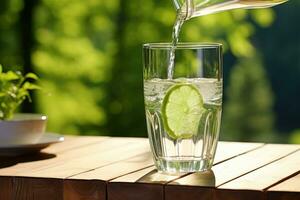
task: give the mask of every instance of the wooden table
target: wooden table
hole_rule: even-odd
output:
[[[77,200],[81,199],[88,200],[171,200],[262,200],[270,199],[275,200],[289,199],[294,200],[300,200],[300,145],[265,144],[259,143],[220,142],[218,148],[214,166],[211,171],[203,173],[192,173],[179,176],[170,176],[157,173],[154,167],[147,139],[137,138],[84,137],[67,136],[65,142],[50,146],[43,150],[41,154],[11,158],[0,158],[0,200],[16,199],[27,200],[35,199],[48,200]]]

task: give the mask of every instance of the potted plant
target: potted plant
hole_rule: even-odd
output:
[[[27,99],[31,100],[29,91],[39,89],[39,86],[34,83],[39,78],[33,73],[28,73],[24,75],[18,71],[11,71],[3,72],[2,66],[0,64],[0,146],[12,146],[28,144],[33,144],[38,141],[45,131],[47,117],[43,115],[37,114],[15,114],[18,107]]]

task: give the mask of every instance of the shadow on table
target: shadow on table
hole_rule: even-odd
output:
[[[208,187],[214,187],[216,186],[216,182],[214,172],[211,170],[206,170],[208,171],[194,173],[172,182],[173,185],[194,185]]]
[[[155,169],[142,176],[142,177],[137,180],[137,182],[143,182],[160,183],[164,184],[165,183],[172,182],[173,185],[196,185],[208,187],[215,187],[216,183],[214,172],[211,170],[203,171],[205,172],[190,173],[178,175],[171,175],[160,173]]]
[[[147,173],[138,179],[137,182],[141,182],[142,184],[142,182],[149,183],[147,182],[156,183],[165,183],[168,178],[173,177],[175,176],[168,176],[170,175],[159,173],[156,169],[154,170],[153,170]]]
[[[22,163],[36,161],[50,159],[56,157],[56,155],[55,154],[43,153],[35,153],[33,154],[24,155],[16,156],[0,156],[0,168],[3,168],[15,165],[19,163]]]

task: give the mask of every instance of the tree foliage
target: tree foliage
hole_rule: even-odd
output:
[[[39,102],[38,107],[40,111],[49,114],[49,129],[55,131],[69,133],[95,134],[99,133],[98,128],[104,125],[107,121],[107,116],[104,106],[106,96],[105,85],[111,77],[111,70],[117,46],[114,36],[115,24],[115,13],[117,13],[118,5],[117,0],[103,1],[99,1],[89,0],[85,1],[77,0],[69,1],[65,0],[55,1],[42,0],[37,8],[35,15],[35,37],[37,41],[36,49],[33,53],[32,58],[36,69],[42,78],[44,87],[49,95],[42,94],[38,96]]]
[[[224,107],[224,115],[222,137],[225,139],[243,141],[257,141],[262,140],[264,141],[271,140],[270,135],[273,130],[273,96],[270,84],[261,63],[256,59],[243,58],[232,70],[229,81],[229,85],[226,89],[226,94],[227,100]]]
[[[3,0],[5,1],[1,1],[0,12],[0,61],[3,66],[12,66],[16,64],[23,65],[20,53],[20,45],[18,41],[18,27],[19,15],[20,11],[22,8],[22,1],[20,0]]]

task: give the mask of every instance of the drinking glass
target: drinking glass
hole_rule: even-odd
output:
[[[175,48],[169,43],[151,43],[143,45],[143,59],[144,97],[148,136],[155,164],[159,172],[172,174],[201,171],[207,170],[211,168],[216,150],[220,127],[222,107],[222,90],[223,86],[222,75],[222,45],[215,43],[179,43]],[[169,63],[171,62],[170,56],[175,49],[175,58],[173,66]],[[175,68],[170,69],[171,65]]]

